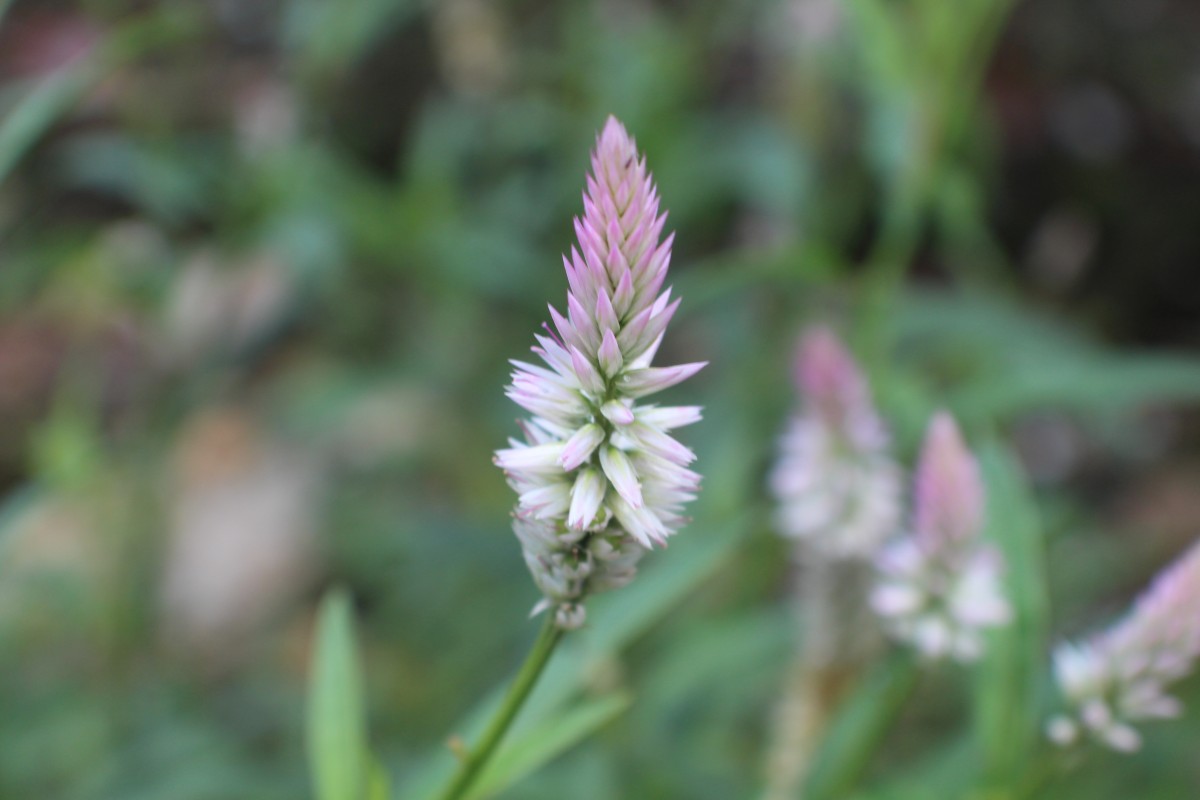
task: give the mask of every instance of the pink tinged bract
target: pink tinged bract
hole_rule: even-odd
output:
[[[598,351],[598,360],[601,368],[608,377],[616,376],[624,365],[623,358],[617,339],[610,328],[604,332],[603,340]]]
[[[559,463],[564,471],[572,471],[588,460],[597,447],[604,441],[605,435],[604,428],[594,423],[582,427],[568,440],[559,457]]]
[[[557,463],[564,450],[564,443],[553,443],[541,445],[516,447],[497,451],[497,464],[507,470],[540,470],[561,469]]]
[[[569,484],[557,482],[522,493],[520,497],[520,504],[522,508],[530,509],[536,519],[552,519],[561,516],[569,508],[571,500]]]
[[[633,422],[636,417],[634,412],[630,406],[619,400],[612,400],[607,402],[601,407],[601,411],[604,416],[616,425],[627,425]]]
[[[600,463],[606,475],[620,496],[634,508],[640,508],[643,503],[640,483],[636,471],[626,454],[617,448],[609,446],[600,451]]]
[[[595,468],[589,467],[580,471],[570,491],[568,526],[574,529],[581,529],[590,525],[599,510],[604,497],[607,486],[603,475]]]
[[[698,406],[658,407],[651,406],[642,408],[638,416],[644,424],[666,431],[693,424],[701,420],[701,413],[702,409]]]
[[[700,362],[671,367],[659,368],[649,367],[627,371],[621,379],[619,385],[626,396],[637,398],[658,392],[684,381],[701,370],[708,362]]]
[[[570,351],[572,366],[578,379],[579,384],[586,392],[595,397],[603,395],[606,387],[603,378],[591,364],[587,357],[577,347],[572,347]]]

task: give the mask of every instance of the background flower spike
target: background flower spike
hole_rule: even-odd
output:
[[[939,411],[929,423],[914,481],[914,511],[911,531],[886,546],[878,556],[879,580],[871,596],[871,605],[894,637],[913,646],[924,656],[931,659],[951,658],[965,662],[976,660],[984,651],[983,629],[1006,624],[1013,615],[1002,585],[1003,560],[1000,552],[983,541],[984,513],[984,490],[976,460],[966,446],[953,416]]]
[[[1166,693],[1167,687],[1192,672],[1200,652],[1200,542],[1196,544],[1160,574],[1119,623],[1081,644],[1061,643],[1054,653],[1055,678],[1067,707],[1050,721],[1047,732],[1051,739],[1065,746],[1086,737],[1123,753],[1140,749],[1141,737],[1134,724],[1147,720],[1176,717],[1183,712],[1182,702]]]
[[[804,405],[792,419],[780,442],[780,455],[769,481],[778,501],[777,528],[785,536],[804,541],[816,551],[834,558],[870,558],[883,540],[899,526],[901,509],[901,474],[890,453],[888,431],[873,405],[866,381],[854,359],[831,330],[822,326],[807,329],[800,341],[793,374]]]

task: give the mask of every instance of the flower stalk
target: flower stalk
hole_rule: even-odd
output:
[[[460,765],[446,789],[438,796],[438,800],[461,800],[474,784],[497,749],[538,680],[563,634],[562,628],[556,624],[553,617],[547,617],[536,640],[493,717],[475,747],[471,748],[462,756]]]

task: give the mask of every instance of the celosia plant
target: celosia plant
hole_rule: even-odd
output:
[[[871,596],[871,604],[896,638],[912,644],[928,658],[950,657],[963,661],[975,660],[983,650],[982,629],[1006,623],[1012,615],[1000,581],[1003,563],[1001,554],[982,540],[985,496],[976,461],[966,447],[952,416],[943,412],[936,415],[929,426],[916,474],[912,531],[884,548],[879,557],[880,581]]]
[[[517,361],[507,395],[533,415],[522,423],[524,438],[497,452],[495,460],[519,495],[514,524],[528,566],[543,597],[533,611],[551,611],[543,631],[480,742],[469,751],[442,799],[464,798],[514,718],[564,631],[580,627],[585,620],[584,600],[591,594],[628,584],[644,551],[663,543],[683,524],[682,507],[694,498],[701,477],[687,467],[696,456],[668,432],[700,420],[699,407],[662,407],[643,403],[644,398],[694,375],[704,363],[659,368],[650,366],[678,304],[664,288],[673,236],[662,239],[666,213],[660,214],[657,190],[632,138],[615,118],[610,117],[599,135],[583,200],[584,214],[574,222],[578,243],[564,263],[569,286],[565,315],[550,306],[552,322],[533,349],[545,366]]]
[[[564,263],[569,286],[565,316],[550,306],[553,325],[533,349],[546,366],[516,361],[508,396],[534,415],[523,424],[524,439],[497,453],[496,460],[519,495],[514,527],[534,579],[544,597],[535,610],[551,609],[560,628],[576,628],[585,620],[583,601],[590,594],[626,584],[634,577],[636,563],[646,549],[661,544],[683,524],[682,506],[693,498],[701,477],[686,466],[694,460],[694,453],[674,439],[668,431],[700,420],[700,408],[645,405],[642,399],[692,376],[704,363],[658,368],[650,365],[678,304],[663,287],[669,265],[673,235],[661,240],[666,213],[660,215],[658,193],[634,142],[615,118],[610,117],[599,137],[584,198],[584,216],[574,221],[578,243]]]
[[[841,676],[854,673],[868,660],[878,640],[864,596],[871,577],[869,560],[881,542],[899,523],[901,485],[900,470],[890,455],[888,430],[873,405],[867,380],[845,347],[830,329],[815,326],[802,335],[794,365],[794,380],[803,403],[780,440],[780,457],[771,475],[771,487],[777,500],[776,529],[794,543],[792,555],[796,567],[794,599],[803,636],[785,693],[778,706],[768,763],[768,797],[794,796],[803,780],[827,721],[841,695],[835,687],[847,685]]]
[[[1191,672],[1200,653],[1200,544],[1195,545],[1162,573],[1135,603],[1127,616],[1110,629],[1081,644],[1063,643],[1057,648],[1054,659],[1056,679],[1068,709],[1050,721],[1049,736],[1064,746],[1086,737],[1118,751],[1131,752],[1140,748],[1141,736],[1133,725],[1141,721],[1178,716],[1182,711],[1180,700],[1165,693],[1168,686]]]
[[[795,365],[795,383],[804,400],[803,408],[791,421],[780,443],[781,455],[771,476],[771,486],[779,504],[777,527],[784,535],[808,543],[813,549],[832,557],[869,557],[899,523],[901,487],[900,472],[889,452],[889,432],[873,406],[866,380],[848,352],[831,331],[820,326],[807,332],[802,339]]]

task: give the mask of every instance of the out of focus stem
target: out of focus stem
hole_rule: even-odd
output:
[[[839,665],[813,665],[800,658],[792,666],[778,713],[772,738],[772,746],[768,756],[767,785],[763,800],[791,800],[797,796],[811,771],[813,758],[829,721],[854,678],[853,672]]]
[[[815,759],[813,770],[802,795],[807,800],[822,800],[848,796],[858,784],[882,742],[900,714],[918,682],[920,667],[918,660],[908,651],[898,651],[877,665],[866,677],[829,728]]]
[[[863,667],[875,650],[875,633],[870,611],[865,604],[865,587],[871,573],[867,566],[854,560],[831,559],[810,548],[800,547],[796,553],[799,581],[795,598],[803,636],[777,711],[767,762],[765,800],[790,800],[796,796],[814,769],[828,728],[856,684]]]
[[[437,796],[438,800],[460,800],[468,796],[469,791],[493,755],[536,683],[562,635],[562,631],[555,622],[555,616],[552,612],[546,614],[546,620],[537,638],[496,713],[488,725],[477,745],[469,749],[447,788]]]

